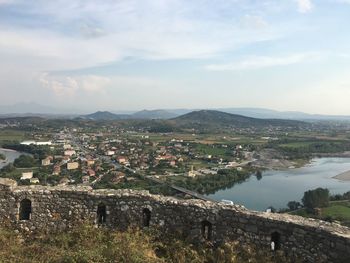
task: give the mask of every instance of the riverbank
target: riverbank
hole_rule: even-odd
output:
[[[18,152],[16,150],[4,148],[0,148],[0,151],[15,152]]]
[[[343,181],[350,181],[350,170],[345,172],[344,172],[333,177],[333,178]]]

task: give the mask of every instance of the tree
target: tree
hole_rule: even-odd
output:
[[[36,166],[36,162],[34,158],[32,156],[28,155],[20,155],[14,162],[14,166],[20,168],[28,168]]]
[[[6,158],[6,156],[4,154],[0,153],[0,160],[5,160]]]
[[[289,201],[287,205],[290,210],[292,211],[296,210],[301,206],[300,202],[294,201]]]
[[[3,173],[10,173],[14,171],[15,169],[15,168],[12,163],[9,163],[9,164],[5,166],[0,170],[2,174]]]
[[[259,169],[256,173],[256,176],[257,180],[261,180],[262,178],[262,173]]]
[[[303,204],[306,208],[308,210],[313,212],[315,208],[324,207],[328,206],[329,200],[329,190],[327,189],[321,188],[317,188],[317,189],[306,191],[302,199]]]

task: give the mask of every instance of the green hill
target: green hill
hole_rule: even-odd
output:
[[[194,111],[178,117],[173,119],[172,119],[177,125],[184,126],[194,125],[195,126],[209,126],[232,127],[257,127],[266,126],[297,127],[302,125],[306,125],[306,123],[299,121],[292,120],[270,119],[261,119],[248,117],[240,115],[232,114],[224,112],[212,110],[202,110],[198,111]]]

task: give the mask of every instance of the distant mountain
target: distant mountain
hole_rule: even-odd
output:
[[[334,121],[350,121],[350,115],[332,115],[312,114],[296,111],[280,111],[263,108],[251,108],[243,107],[241,108],[220,108],[206,109],[209,110],[214,110],[239,115],[255,118],[266,119],[285,119],[294,120],[315,121],[319,120]],[[73,109],[54,107],[32,102],[25,102],[9,105],[0,105],[0,118],[9,117],[39,116],[46,118],[72,118],[82,114],[86,114],[86,110]],[[144,110],[136,112],[134,111],[109,111],[109,113],[117,115],[113,117],[107,117],[107,119],[169,119],[195,111],[202,110],[200,109],[159,109],[155,110]],[[88,116],[91,114],[80,116],[83,117]]]
[[[57,115],[72,116],[82,113],[78,111],[73,109],[65,109],[57,108],[32,102],[24,102],[22,103],[18,103],[10,105],[0,105],[0,115],[7,116],[42,116]]]
[[[144,110],[130,114],[118,114],[112,113],[108,111],[98,111],[94,113],[80,116],[81,118],[93,120],[123,120],[130,119],[135,120],[140,119],[138,120],[165,119],[169,119],[175,117],[179,115],[163,110]]]
[[[312,114],[296,111],[280,111],[268,109],[260,108],[219,108],[217,110],[234,114],[242,115],[255,118],[272,119],[279,119],[302,120],[350,120],[350,116],[342,115],[332,115]]]
[[[142,110],[131,115],[132,118],[139,119],[168,119],[176,117],[180,115],[164,110]]]
[[[249,117],[244,116],[220,111],[212,110],[201,110],[199,111],[194,111],[178,117],[171,119],[178,125],[184,125],[209,126],[243,127],[264,126],[296,126],[301,125],[306,123],[294,120],[270,119],[261,119]]]
[[[97,112],[90,114],[86,115],[82,115],[81,118],[93,120],[118,120],[122,119],[122,115],[115,114],[108,111],[97,111]]]

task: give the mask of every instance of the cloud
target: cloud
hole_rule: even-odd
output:
[[[26,17],[23,21],[14,17],[15,22],[0,17],[0,54],[11,54],[17,58],[21,56],[30,60],[33,69],[47,71],[76,69],[99,66],[103,64],[122,60],[130,56],[147,60],[190,59],[199,59],[213,57],[223,52],[236,49],[244,45],[261,41],[278,38],[286,32],[279,27],[269,27],[269,31],[257,30],[253,35],[249,29],[261,29],[267,27],[267,22],[259,15],[245,15],[241,21],[233,19],[234,15],[232,10],[251,11],[252,7],[248,7],[240,1],[227,2],[219,0],[215,5],[210,1],[200,1],[170,0],[165,5],[162,1],[152,0],[139,1],[135,0],[106,1],[84,0],[60,0],[54,1],[40,0],[32,1],[16,0],[15,8],[17,17]],[[262,13],[265,7],[257,2],[257,8],[262,8]]]
[[[260,16],[254,15],[245,15],[241,20],[240,22],[243,28],[252,29],[257,29],[259,30],[268,27],[268,24],[266,20]]]
[[[15,3],[15,0],[0,0],[0,5],[4,5],[11,4]]]
[[[247,70],[251,70],[264,68],[278,66],[284,66],[303,62],[315,56],[311,54],[294,54],[289,56],[281,57],[255,56],[252,56],[232,63],[222,64],[214,64],[208,65],[204,68],[211,71],[228,71]]]
[[[350,0],[335,0],[336,2],[341,3],[350,4]]]
[[[301,13],[305,13],[310,12],[313,8],[312,0],[296,0],[296,1],[298,5],[298,11]]]
[[[52,76],[46,73],[45,73],[40,76],[39,80],[41,84],[44,88],[48,89],[53,92],[57,96],[75,96],[81,93],[99,93],[103,92],[106,87],[110,82],[109,78],[94,75],[80,76]]]

